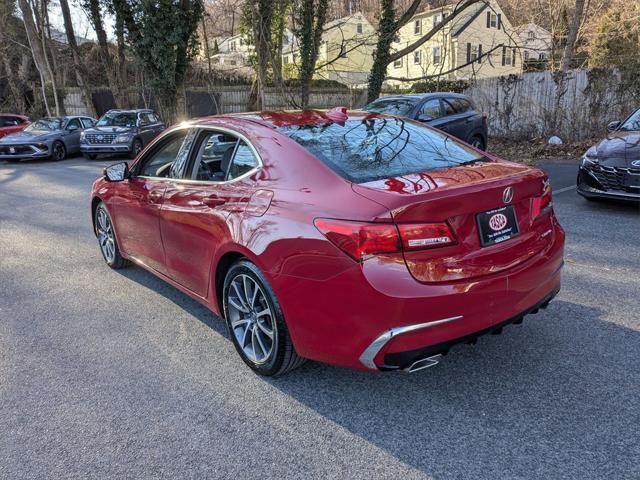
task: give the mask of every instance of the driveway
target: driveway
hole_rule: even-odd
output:
[[[269,381],[255,375],[241,362],[227,336],[222,321],[192,300],[138,267],[112,272],[104,264],[90,226],[88,203],[91,182],[109,161],[88,161],[78,158],[56,163],[0,164],[0,478],[325,478],[435,478],[439,479],[518,478],[640,478],[640,214],[637,207],[586,202],[572,190],[577,164],[555,163],[544,165],[556,190],[555,209],[567,233],[566,264],[561,293],[548,309],[504,330],[503,335],[482,337],[476,346],[458,346],[437,367],[414,374],[365,374],[310,362],[284,378]]]

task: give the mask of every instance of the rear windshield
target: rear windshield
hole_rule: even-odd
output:
[[[284,127],[279,130],[297,142],[339,174],[348,180],[357,183],[361,183],[477,162],[484,159],[482,155],[434,130],[416,123],[406,121],[400,118],[377,117],[372,119],[350,119],[343,124],[333,123]]]
[[[384,99],[378,100],[365,107],[366,111],[378,113],[383,113],[391,115],[406,116],[415,106],[418,102],[418,99],[412,98],[391,98],[389,99]]]

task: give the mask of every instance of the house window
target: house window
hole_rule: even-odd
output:
[[[282,41],[283,45],[287,45],[289,44],[289,40],[287,35],[283,35],[283,37]]]
[[[471,52],[470,61],[474,61],[478,59],[479,55],[479,47],[478,45],[474,45],[473,47],[472,45]]]
[[[421,35],[422,33],[422,23],[421,19],[417,19],[419,20],[415,20],[414,25],[414,34],[417,35]]]
[[[234,52],[235,50],[236,52],[236,43],[235,41],[230,43],[230,51]]]
[[[239,45],[242,46],[243,46],[243,42],[244,43],[242,38],[240,38],[239,41]]]
[[[284,56],[283,59],[283,64],[288,64],[289,62],[289,58],[288,56]]]
[[[415,52],[414,50],[414,64],[421,64],[421,52],[420,50],[416,50]]]
[[[512,49],[504,47],[503,50],[503,65],[507,66],[511,66],[513,61],[512,54]]]
[[[533,40],[535,39],[535,32],[533,31],[529,31],[528,34],[528,39]]]
[[[539,56],[539,60],[546,60],[547,58],[546,54],[544,53],[540,53]]]
[[[341,57],[339,58],[347,58],[347,51],[342,48],[339,56]]]
[[[524,60],[525,62],[529,60],[529,52],[528,50],[524,50]]]
[[[433,55],[433,64],[435,65],[440,64],[442,59],[441,54],[441,47],[437,46],[439,47],[433,47],[433,51],[432,49]]]
[[[399,58],[401,59],[395,60],[393,64],[394,68],[401,68],[403,65],[403,58]]]
[[[362,34],[363,32],[363,25],[362,23],[358,23],[357,26],[357,34]]]
[[[434,28],[442,22],[443,18],[443,17],[442,13],[438,13],[432,17],[432,25]]]
[[[492,12],[487,12],[487,28],[499,28],[498,21],[498,15]]]

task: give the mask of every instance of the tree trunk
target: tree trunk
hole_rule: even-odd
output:
[[[585,0],[576,0],[573,16],[569,25],[566,44],[564,50],[561,66],[561,71],[565,73],[568,71],[571,66],[575,51],[575,46],[579,29],[582,21],[583,13],[585,4]]]
[[[37,9],[34,10],[39,32],[39,38],[41,42],[45,63],[45,65],[50,77],[50,83],[54,100],[56,116],[61,116],[63,113],[63,109],[58,94],[58,86],[56,77],[49,58],[49,54],[50,54],[47,43],[47,36],[45,32],[46,26],[46,20],[48,13],[46,0],[44,0],[40,3],[42,11],[40,15],[37,14]]]
[[[44,51],[39,40],[38,34],[34,20],[34,14],[30,4],[27,0],[18,0],[27,37],[35,66],[40,76],[43,101],[47,116],[51,116],[51,112],[48,103],[46,92],[46,85],[52,81],[46,68]]]
[[[374,101],[379,97],[386,74],[387,67],[389,63],[390,51],[391,45],[393,41],[395,26],[395,17],[394,0],[381,0],[380,5],[380,17],[377,46],[374,55],[374,59],[369,78],[367,96],[367,103]]]
[[[207,61],[208,74],[211,78],[212,72],[211,55],[209,46],[209,42],[206,24],[206,15],[203,15],[201,23],[202,23],[203,41],[205,54]]]
[[[26,107],[20,84],[14,73],[10,58],[5,47],[0,47],[0,59],[6,72],[6,76],[9,89],[13,98],[13,106],[18,113],[26,113]],[[1,30],[0,33],[0,45],[5,45],[4,34]]]
[[[250,8],[251,10],[251,20],[257,60],[257,70],[255,104],[251,105],[251,109],[260,110],[265,109],[265,91],[268,73],[268,68],[270,60],[271,28],[273,17],[274,6],[272,0],[251,0]]]
[[[108,86],[112,93],[117,107],[121,105],[121,93],[118,87],[112,57],[110,52],[106,33],[104,29],[100,3],[100,0],[87,0],[86,5],[88,8],[89,17],[95,31],[101,55],[101,59],[107,80]]]
[[[310,88],[314,73],[317,60],[325,22],[328,5],[328,0],[303,0],[302,5],[302,11],[300,15],[300,20],[301,26],[299,30],[300,50],[301,62],[299,74],[301,102],[302,108],[307,108],[309,103],[309,98]]]
[[[92,92],[87,81],[88,76],[83,62],[80,56],[74,30],[69,7],[68,0],[59,0],[60,5],[62,12],[65,30],[68,43],[72,54],[74,65],[74,69],[79,86],[82,90],[85,100],[85,104],[92,118],[96,116],[96,111],[93,104],[92,97]]]

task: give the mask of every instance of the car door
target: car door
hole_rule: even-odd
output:
[[[77,153],[80,149],[80,134],[82,130],[82,126],[80,122],[79,118],[75,117],[68,120],[64,128],[63,139],[68,153]]]
[[[442,121],[443,129],[449,133],[464,141],[468,141],[471,133],[474,127],[474,113],[469,103],[463,99],[455,97],[441,98],[444,115]]]
[[[143,145],[147,145],[155,136],[155,131],[152,124],[148,113],[144,112],[138,114],[138,119],[137,123],[138,129],[138,136],[142,139]]]
[[[193,150],[189,178],[183,181],[176,180],[168,184],[160,217],[162,239],[165,247],[168,276],[200,297],[206,298],[211,278],[213,259],[220,245],[234,236],[232,232],[237,229],[243,212],[255,188],[253,175],[261,165],[257,152],[243,136],[233,132],[210,129],[199,131]]]
[[[161,241],[159,215],[165,191],[173,176],[182,176],[174,165],[189,152],[182,146],[187,144],[185,139],[189,130],[181,129],[165,137],[144,154],[132,169],[130,178],[118,184],[118,189],[113,201],[115,227],[122,251],[148,266],[162,273],[166,273],[164,248]]]

